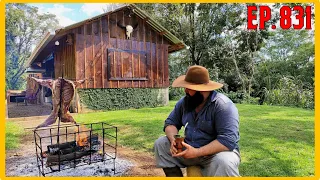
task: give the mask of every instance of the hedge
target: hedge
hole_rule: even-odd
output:
[[[80,98],[80,102],[88,108],[94,110],[115,110],[135,108],[148,107],[155,107],[163,104],[163,98],[158,96],[161,89],[149,88],[111,88],[109,89],[78,89],[78,94]]]

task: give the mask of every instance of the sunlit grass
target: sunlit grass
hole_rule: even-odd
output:
[[[266,106],[243,104],[237,104],[240,116],[240,149],[242,158],[240,168],[241,176],[258,176],[262,177],[283,176],[314,176],[314,156],[315,152],[314,147],[314,111],[297,108],[274,106]],[[137,151],[148,152],[153,152],[153,145],[155,140],[159,137],[164,135],[163,129],[164,121],[172,110],[176,102],[171,101],[169,106],[164,107],[135,109],[81,114],[74,115],[76,121],[82,123],[104,122],[118,127],[118,141],[119,145],[129,147]],[[22,131],[15,125],[11,123],[6,123],[6,149],[16,148],[19,143],[19,137]]]
[[[6,150],[18,148],[20,143],[20,138],[24,133],[24,129],[16,124],[12,122],[6,122],[5,126],[6,126],[5,146]]]
[[[237,104],[240,116],[240,148],[242,159],[240,169],[242,176],[310,176],[314,175],[314,111],[297,108],[274,106],[266,106],[243,104]],[[165,107],[136,109],[83,114],[79,114],[74,117],[79,122],[83,122],[87,123],[103,121],[118,127],[118,135],[119,144],[129,147],[135,150],[142,151],[153,152],[153,144],[156,139],[164,134],[163,129],[164,121],[172,110],[176,102],[171,101],[169,106]]]

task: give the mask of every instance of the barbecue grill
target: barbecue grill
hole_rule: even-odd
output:
[[[37,166],[39,170],[39,176],[44,176],[47,174],[68,169],[99,162],[109,162],[113,163],[113,169],[111,169],[115,175],[115,161],[117,154],[117,127],[101,122],[98,123],[82,124],[52,125],[54,126],[39,128],[34,130],[34,139],[36,151]]]

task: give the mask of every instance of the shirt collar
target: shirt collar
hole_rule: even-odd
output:
[[[204,107],[208,106],[217,99],[217,95],[216,97],[217,93],[216,91],[212,91],[208,98],[210,98],[210,102],[209,99],[207,99],[205,104]]]
[[[213,93],[211,95],[211,102],[214,102],[217,98],[216,94],[217,96],[217,91],[213,91]]]

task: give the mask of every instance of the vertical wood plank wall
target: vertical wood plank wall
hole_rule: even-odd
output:
[[[119,11],[94,20],[72,30],[71,31],[74,35],[75,50],[74,59],[69,61],[65,62],[65,72],[69,76],[78,80],[83,79],[88,79],[80,88],[127,88],[134,87],[160,88],[169,86],[168,57],[168,49],[169,43],[162,34],[152,30],[144,20],[134,15],[128,17],[125,11]],[[147,77],[147,80],[108,80],[108,68],[113,68],[111,71],[119,77],[125,77],[124,72],[131,71],[133,77]],[[133,26],[138,23],[132,34],[130,40],[126,39],[125,29],[118,26],[117,21],[124,24],[129,24]],[[134,51],[135,52],[147,52],[147,57],[137,53],[133,53],[129,56],[119,52],[108,53],[108,48]],[[72,53],[69,48],[68,53],[63,53],[61,58],[56,56],[55,70],[59,75],[59,63],[64,56],[70,56]],[[68,71],[71,67],[75,72],[69,73]],[[111,56],[110,63],[108,63],[108,56]],[[72,62],[74,63],[72,67]]]
[[[74,41],[73,44],[69,45],[66,42],[67,38],[63,38],[59,40],[60,45],[55,50],[54,60],[55,72],[55,78],[62,77],[62,74],[63,76],[63,77],[71,80],[75,80],[76,78],[76,60],[75,56]],[[63,70],[63,74],[62,73]]]

